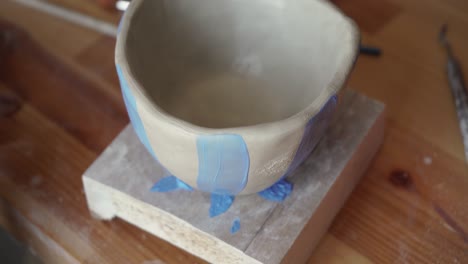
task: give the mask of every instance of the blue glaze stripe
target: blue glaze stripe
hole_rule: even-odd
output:
[[[250,160],[246,144],[241,136],[232,134],[226,134],[224,135],[202,135],[197,138],[197,148],[199,163],[199,174],[197,180],[197,185],[200,190],[207,192],[219,194],[235,195],[241,192],[245,187],[247,183]]]
[[[325,105],[318,114],[313,117],[306,125],[303,137],[294,158],[285,174],[283,178],[287,177],[290,173],[296,169],[311,153],[314,149],[318,143],[328,126],[332,115],[336,107],[338,99],[337,96],[333,96]]]
[[[153,150],[148,138],[141,119],[137,111],[137,106],[136,101],[130,89],[121,69],[119,65],[116,65],[116,67],[121,87],[123,95],[124,102],[126,106],[129,116],[130,120],[137,135],[140,140],[144,145],[148,151],[152,154],[155,159],[157,158]]]

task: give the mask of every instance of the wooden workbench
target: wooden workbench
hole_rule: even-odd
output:
[[[11,32],[7,45],[0,44],[0,95],[8,95],[7,105],[15,105],[15,100],[21,105],[20,109],[0,118],[0,224],[14,234],[48,263],[204,263],[187,253],[120,220],[105,222],[94,220],[89,214],[84,197],[81,176],[85,170],[128,122],[113,64],[113,38],[9,1],[0,1],[0,29]],[[350,86],[369,96],[385,102],[388,108],[388,123],[384,145],[359,185],[337,218],[309,262],[314,263],[468,263],[468,168],[465,164],[461,137],[451,96],[444,73],[444,54],[436,42],[441,23],[449,23],[449,37],[468,77],[468,2],[461,0],[386,0],[377,1],[357,0],[335,0],[337,4],[357,21],[363,32],[363,43],[380,46],[385,54],[379,58],[360,57],[350,81]],[[115,24],[120,14],[97,9],[91,1],[49,0]]]

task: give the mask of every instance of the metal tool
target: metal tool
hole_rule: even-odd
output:
[[[466,160],[468,163],[468,91],[465,85],[462,72],[460,65],[454,55],[451,46],[446,37],[447,33],[447,26],[448,25],[444,24],[441,29],[439,36],[439,41],[446,50],[447,54],[447,73],[452,93],[454,99],[464,145],[465,155]]]

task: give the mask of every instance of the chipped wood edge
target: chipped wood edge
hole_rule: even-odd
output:
[[[90,178],[83,176],[83,182],[85,194],[88,206],[91,213],[94,218],[102,220],[110,220],[115,217],[117,212],[113,201],[111,192],[106,190],[106,186]]]

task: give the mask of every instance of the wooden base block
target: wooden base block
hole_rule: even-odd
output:
[[[237,197],[229,211],[215,218],[210,218],[208,212],[210,204],[209,195],[196,191],[177,191],[169,193],[153,193],[149,190],[159,179],[169,175],[162,166],[154,161],[138,140],[131,127],[127,127],[84,174],[83,179],[88,205],[93,215],[102,219],[110,220],[114,217],[119,217],[193,254],[213,263],[302,263],[306,261],[363,174],[382,142],[384,130],[384,105],[350,90],[344,93],[342,104],[330,127],[314,152],[293,174],[289,179],[294,185],[294,192],[282,203],[273,203],[255,195]],[[240,219],[241,227],[237,233],[231,234],[231,227],[234,219]]]

